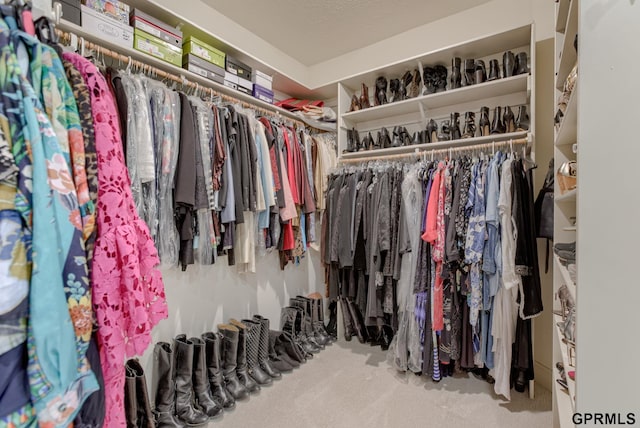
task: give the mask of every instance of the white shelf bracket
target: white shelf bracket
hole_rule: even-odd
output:
[[[426,124],[426,112],[423,104],[421,103],[422,102],[418,103],[422,120],[422,123],[425,124]]]

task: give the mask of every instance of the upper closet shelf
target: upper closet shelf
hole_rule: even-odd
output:
[[[397,102],[382,105],[343,114],[342,118],[352,124],[382,119],[411,113],[420,112],[420,103],[426,110],[466,103],[467,102],[491,98],[520,92],[529,91],[529,74],[523,74],[515,76],[496,80],[484,83],[417,97]]]
[[[79,37],[110,50],[117,52],[124,56],[144,63],[171,74],[178,76],[183,76],[187,80],[218,92],[263,109],[268,110],[286,117],[300,121],[300,117],[286,110],[263,101],[252,96],[238,91],[233,90],[223,85],[203,77],[200,75],[168,63],[145,53],[128,47],[123,47],[104,39],[99,38],[77,25],[63,19],[57,26],[61,30],[74,34]],[[79,42],[78,48],[81,48],[81,42]]]
[[[572,0],[570,6],[569,11],[562,49],[560,56],[556,79],[556,87],[558,90],[562,90],[567,77],[576,64],[578,59],[576,50],[574,47],[574,41],[576,37],[578,29],[578,1]]]
[[[565,113],[561,122],[560,127],[556,134],[555,145],[558,147],[567,145],[571,145],[577,142],[577,100],[578,96],[577,87],[578,84],[576,83],[566,108]]]
[[[559,0],[556,7],[557,11],[556,22],[556,32],[563,33],[565,32],[570,3],[571,3],[571,0]]]

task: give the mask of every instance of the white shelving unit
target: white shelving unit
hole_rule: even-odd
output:
[[[567,77],[578,61],[577,53],[574,47],[574,42],[578,29],[578,12],[579,0],[558,0],[556,4],[555,64],[556,78],[554,90],[554,100],[560,99]],[[554,427],[573,427],[572,415],[576,410],[576,383],[566,375],[568,391],[556,382],[560,376],[555,364],[562,363],[566,373],[574,369],[575,361],[570,361],[568,345],[563,341],[564,336],[558,324],[563,320],[560,315],[554,314],[553,331],[554,392],[553,413]],[[576,155],[573,148],[574,144],[579,144],[578,131],[578,112],[579,84],[576,82],[569,98],[560,126],[556,131],[554,145],[554,157],[556,170],[565,162],[576,160]],[[554,243],[576,241],[576,218],[578,195],[578,188],[561,195],[556,181],[554,204]],[[562,285],[566,285],[575,302],[577,302],[577,288],[567,269],[554,253],[553,291],[555,296]],[[554,296],[554,311],[560,310],[560,301]]]
[[[526,138],[533,144],[535,133],[535,86],[535,29],[533,23],[521,27],[471,40],[459,45],[445,47],[436,51],[395,63],[345,79],[338,84],[338,138],[339,156],[344,159],[363,158],[382,155],[406,153],[472,145]],[[476,129],[480,118],[480,109],[484,106],[489,107],[489,120],[493,121],[495,107],[510,106],[516,117],[520,105],[525,105],[530,119],[529,131],[491,135],[471,138],[356,152],[347,152],[347,130],[355,128],[359,132],[361,140],[370,131],[375,141],[377,132],[384,127],[391,133],[394,126],[404,126],[410,134],[425,129],[428,121],[434,118],[440,127],[443,120],[449,119],[451,113],[456,112],[460,113],[460,131],[464,129],[465,111],[475,112]],[[375,80],[382,75],[389,81],[394,78],[400,78],[408,71],[418,70],[421,76],[423,67],[441,65],[447,66],[447,90],[439,93],[423,95],[400,101],[350,112],[351,97],[355,94],[360,97],[362,82],[369,88],[369,99],[373,106],[375,98]],[[451,89],[451,64],[454,56],[462,59],[462,81],[464,85],[464,59],[484,60],[488,76],[490,69],[490,59],[498,59],[501,78],[483,83]],[[503,54],[509,50],[516,55],[521,52],[527,53],[529,73],[504,78],[502,71]]]

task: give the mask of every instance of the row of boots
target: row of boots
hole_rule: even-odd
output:
[[[530,126],[530,121],[526,105],[519,105],[517,109],[517,115],[514,115],[513,109],[509,106],[499,106],[494,108],[493,119],[489,120],[489,107],[481,107],[480,116],[476,124],[476,112],[466,112],[461,125],[461,113],[455,112],[451,113],[450,118],[442,121],[438,124],[435,119],[430,119],[427,123],[426,129],[410,134],[404,126],[395,126],[391,133],[386,127],[378,131],[376,140],[369,131],[361,140],[358,131],[354,128],[347,130],[347,145],[346,152],[353,152],[405,146],[443,141],[447,141],[486,135],[508,133],[528,130]]]
[[[329,333],[324,325],[322,297],[316,293],[308,297],[299,296],[291,300],[291,306],[282,310],[282,331],[270,330],[270,320],[256,314],[252,319],[230,320],[227,324],[218,324],[218,332],[205,332],[199,337],[188,338],[184,334],[176,336],[172,343],[160,342],[155,345],[154,352],[153,396],[155,407],[152,411],[143,368],[135,358],[126,362],[125,411],[128,428],[172,428],[188,426],[200,426],[234,408],[237,400],[242,400],[290,372],[312,357],[320,349],[334,341],[337,335]]]
[[[378,77],[375,82],[374,103],[370,103],[369,88],[363,82],[360,96],[354,94],[351,99],[350,112],[416,97],[421,94],[425,95],[443,92],[447,90],[448,76],[448,68],[442,65],[423,67],[422,76],[417,68],[412,71],[406,71],[402,78],[396,78],[388,80],[383,76]],[[488,74],[484,60],[467,59],[463,60],[459,57],[454,57],[451,64],[450,89],[455,89],[522,74],[529,73],[527,52],[521,52],[516,55],[512,51],[508,51],[503,54],[502,61],[502,71],[498,59],[490,59]],[[387,96],[388,89],[391,94]]]
[[[350,297],[342,297],[339,299],[344,328],[344,336],[346,341],[351,341],[355,335],[361,344],[368,343],[373,346],[380,346],[382,350],[388,350],[389,346],[394,335],[393,329],[386,323],[382,323],[382,325],[369,327],[365,326],[364,318],[357,304]]]

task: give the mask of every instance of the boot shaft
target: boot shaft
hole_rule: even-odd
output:
[[[154,373],[153,377],[154,385],[153,390],[155,391],[154,398],[156,410],[160,412],[173,408],[175,394],[174,371],[174,357],[172,348],[170,344],[166,342],[158,342],[154,348]]]
[[[221,360],[224,367],[224,373],[233,372],[235,371],[237,364],[237,358],[239,338],[239,331],[237,327],[229,324],[218,324],[218,329],[222,336],[221,341]]]
[[[247,362],[247,327],[242,323],[234,319],[230,319],[229,323],[234,326],[238,329],[238,337],[237,356],[236,360],[237,364],[236,370],[246,370]]]

